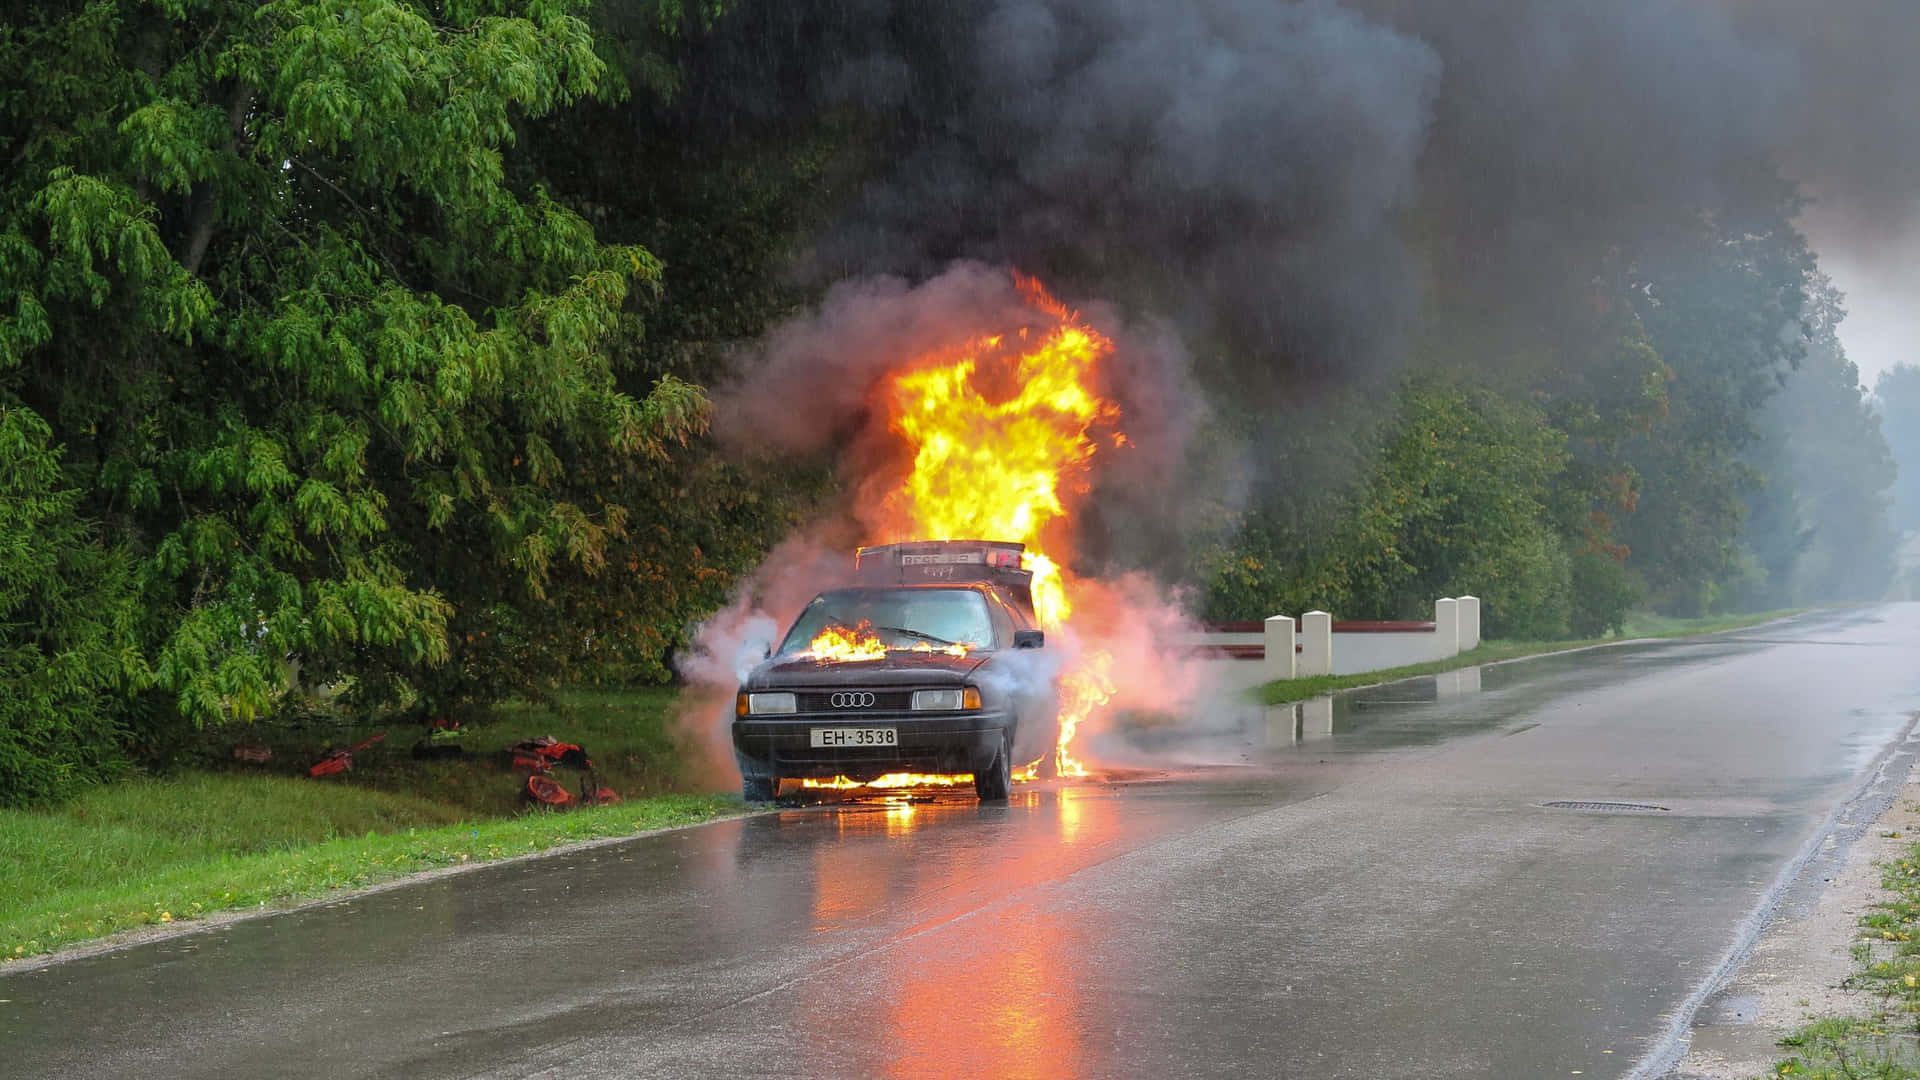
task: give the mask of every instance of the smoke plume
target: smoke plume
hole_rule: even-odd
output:
[[[850,490],[841,538],[861,539],[857,508],[897,479],[897,449],[871,415],[871,386],[902,361],[990,326],[1019,326],[1024,314],[1005,267],[1036,274],[1099,321],[1121,343],[1108,377],[1139,451],[1107,462],[1081,520],[1083,569],[1167,564],[1197,501],[1324,480],[1338,462],[1301,465],[1294,431],[1328,401],[1356,399],[1407,362],[1424,314],[1438,306],[1488,341],[1554,347],[1554,320],[1586,309],[1596,266],[1628,264],[1674,225],[1708,214],[1727,222],[1794,204],[1796,185],[1818,197],[1822,235],[1865,251],[1904,241],[1920,195],[1920,113],[1910,108],[1920,73],[1907,54],[1920,36],[1920,5],[1870,2],[1820,8],[1795,0],[1450,0],[1196,0],[1015,0],[955,7],[885,0],[739,4],[700,50],[681,108],[689,124],[720,139],[830,118],[864,163],[791,272],[824,290],[825,301],[742,356],[737,379],[719,392],[718,432],[742,451],[831,457]],[[1193,467],[1194,434],[1225,409],[1236,415],[1246,459]],[[799,576],[780,553],[754,586]],[[1189,374],[1203,368],[1217,401],[1203,405]],[[1364,435],[1340,432],[1341,455],[1357,460]],[[712,662],[727,663],[729,631],[713,641]]]
[[[868,276],[831,286],[818,310],[776,327],[764,341],[738,358],[735,376],[716,390],[715,433],[724,443],[747,453],[811,456],[830,450],[851,495],[848,512],[871,530],[880,524],[871,513],[900,478],[900,447],[874,413],[873,394],[880,381],[916,361],[992,333],[1016,338],[1023,331],[1043,329],[1052,320],[1022,297],[1008,269],[961,261],[918,286],[895,276]],[[1116,344],[1101,373],[1100,393],[1119,406],[1129,447],[1103,461],[1100,478],[1116,500],[1165,498],[1174,488],[1190,435],[1205,418],[1205,408],[1188,378],[1188,359],[1178,337],[1162,324],[1128,325],[1114,306],[1097,303],[1085,306],[1085,316]]]
[[[720,134],[823,116],[845,117],[870,166],[841,202],[835,225],[801,258],[799,270],[821,284],[884,272],[924,281],[960,257],[1022,268],[1075,295],[1109,297],[1140,317],[1162,317],[1236,375],[1235,391],[1274,406],[1398,367],[1425,290],[1440,282],[1494,322],[1520,322],[1583,281],[1597,254],[1630,253],[1653,231],[1687,214],[1741,209],[1782,199],[1781,170],[1820,199],[1824,234],[1860,247],[1902,238],[1920,193],[1920,114],[1909,107],[1920,73],[1908,56],[1920,33],[1920,5],[1877,1],[1812,8],[1798,0],[1618,0],[1600,5],[1544,0],[1199,0],[1018,0],[949,7],[885,0],[742,4],[710,45],[688,94],[690,121]]]

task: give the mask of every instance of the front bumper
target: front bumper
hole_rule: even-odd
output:
[[[1008,713],[984,711],[964,714],[863,713],[858,716],[737,717],[732,724],[732,739],[744,772],[752,768],[761,776],[825,779],[843,775],[859,781],[894,772],[945,773],[977,773],[990,767],[1003,745],[1010,742],[1012,719]],[[833,727],[892,727],[898,732],[898,745],[885,747],[811,747],[811,729]]]

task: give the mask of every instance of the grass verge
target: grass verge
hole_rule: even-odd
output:
[[[1853,985],[1866,989],[1878,1000],[1866,1016],[1820,1019],[1781,1041],[1794,1054],[1775,1064],[1772,1076],[1806,1077],[1815,1080],[1920,1080],[1920,943],[1914,940],[1920,929],[1920,845],[1912,844],[1903,858],[1882,866],[1882,887],[1890,894],[1861,918],[1862,938],[1853,948],[1859,967],[1852,979]]]
[[[1697,635],[1740,629],[1795,614],[1804,608],[1736,616],[1716,616],[1698,619],[1677,619],[1642,613],[1630,615],[1619,635],[1612,637],[1535,642],[1519,641],[1487,641],[1450,659],[1350,675],[1313,676],[1271,681],[1253,691],[1265,704],[1281,704],[1305,700],[1340,691],[1404,679],[1437,674],[1468,667],[1581,648],[1646,639]]]
[[[423,871],[543,851],[561,845],[707,820],[743,808],[737,796],[692,794],[666,720],[674,698],[669,690],[575,692],[557,710],[505,706],[472,735],[473,751],[458,760],[418,761],[407,752],[412,732],[390,731],[388,741],[356,755],[354,771],[343,776],[309,779],[304,767],[324,745],[348,745],[373,730],[315,724],[252,729],[237,734],[274,750],[274,762],[264,768],[237,764],[226,754],[237,732],[208,732],[197,765],[174,774],[103,786],[56,808],[0,811],[0,960],[35,956],[110,934],[228,912],[285,906]],[[499,747],[538,733],[585,745],[595,760],[595,781],[622,793],[624,803],[562,812],[527,812],[517,793],[523,777],[500,760]]]

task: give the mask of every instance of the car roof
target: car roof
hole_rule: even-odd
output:
[[[929,590],[962,590],[985,591],[1001,587],[995,583],[979,581],[956,581],[948,582],[901,584],[858,584],[823,590],[822,595],[829,593],[922,591]]]

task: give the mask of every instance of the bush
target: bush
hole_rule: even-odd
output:
[[[1571,568],[1572,588],[1570,627],[1576,637],[1597,637],[1620,631],[1627,611],[1638,601],[1638,594],[1621,562],[1603,554],[1588,552],[1573,556]]]
[[[1479,579],[1483,611],[1483,634],[1491,638],[1542,641],[1565,637],[1570,615],[1572,587],[1569,560],[1563,544],[1545,525],[1536,521],[1510,535],[1508,542],[1468,574],[1463,584]]]

